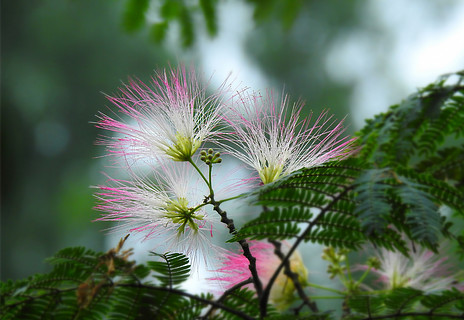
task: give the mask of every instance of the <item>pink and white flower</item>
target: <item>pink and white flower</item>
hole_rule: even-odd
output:
[[[308,119],[298,120],[303,104],[295,104],[290,107],[287,96],[280,101],[276,101],[273,93],[268,93],[266,97],[251,95],[238,95],[239,101],[230,111],[225,120],[231,130],[230,134],[224,135],[228,142],[223,144],[229,153],[257,171],[263,184],[270,183],[299,169],[313,167],[335,159],[341,159],[353,153],[353,148],[350,148],[354,140],[347,137],[342,137],[343,131],[343,121],[337,123],[325,110],[310,127],[311,115]],[[286,115],[290,111],[290,115]]]
[[[222,101],[222,95],[226,88],[225,82],[212,94],[208,95],[206,86],[202,86],[199,78],[192,69],[188,72],[182,67],[177,70],[173,69],[156,74],[152,79],[151,87],[140,81],[131,80],[128,84],[121,88],[119,97],[107,97],[127,119],[120,119],[102,114],[96,127],[119,133],[118,136],[103,138],[100,143],[107,146],[109,154],[128,156],[136,160],[143,157],[166,156],[177,161],[188,161],[195,153],[203,142],[209,139],[212,131],[220,120],[219,114],[224,105]]]
[[[208,279],[212,281],[217,281],[227,289],[250,278],[249,261],[243,254],[238,254],[231,252],[227,252],[222,260],[222,267],[214,271],[225,275]],[[249,244],[251,253],[256,259],[256,265],[258,274],[264,287],[268,285],[270,279],[281,262],[280,258],[274,254],[274,246],[268,242],[258,241],[250,241]],[[295,288],[293,283],[281,270],[270,292],[269,301],[279,310],[285,310],[294,300],[294,296]],[[308,272],[304,265],[303,261],[299,252],[295,251],[290,258],[290,263],[292,271],[298,274],[300,283],[304,286],[307,282]],[[283,249],[289,250],[289,245],[283,242]],[[252,290],[254,285],[250,284],[246,286]]]
[[[394,289],[404,287],[410,287],[428,292],[429,291],[439,291],[449,289],[454,286],[464,289],[464,283],[459,284],[457,280],[457,273],[453,271],[453,265],[448,261],[448,257],[437,254],[425,248],[416,245],[413,251],[412,249],[408,258],[399,252],[392,252],[382,248],[377,256],[381,265],[380,269],[372,269],[373,273],[379,276],[379,281],[385,285],[387,289]]]
[[[100,192],[95,195],[101,201],[95,208],[103,212],[102,217],[96,221],[104,221],[123,222],[113,229],[121,229],[131,233],[144,233],[144,239],[150,239],[154,238],[163,239],[157,243],[167,244],[167,250],[175,250],[189,256],[193,265],[201,252],[205,253],[215,248],[211,243],[214,222],[204,210],[202,202],[197,199],[193,191],[195,186],[192,182],[192,170],[188,163],[177,163],[158,160],[157,170],[153,170],[153,179],[130,172],[132,176],[131,181],[108,178],[107,185],[99,186]]]

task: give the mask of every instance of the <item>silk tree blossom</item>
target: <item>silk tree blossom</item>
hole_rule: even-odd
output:
[[[125,157],[129,156],[136,160],[143,157],[166,156],[177,161],[188,161],[195,153],[203,142],[208,140],[213,129],[220,120],[219,114],[224,105],[222,95],[228,89],[225,82],[209,96],[207,92],[207,86],[203,86],[193,67],[188,73],[184,67],[177,69],[165,70],[154,75],[150,86],[138,80],[130,80],[128,84],[121,88],[119,97],[107,97],[117,108],[120,113],[128,118],[121,120],[101,113],[97,127],[118,133],[118,136],[103,138],[100,143],[107,146],[108,153]]]
[[[416,245],[415,250],[411,250],[409,258],[398,252],[394,252],[383,249],[378,253],[378,257],[381,267],[378,269],[372,269],[373,273],[379,276],[379,281],[385,285],[389,289],[393,289],[405,287],[410,287],[425,291],[439,291],[449,289],[454,286],[464,290],[464,283],[458,283],[457,274],[452,272],[453,266],[447,261],[448,257],[436,254],[429,250]]]
[[[201,252],[206,253],[217,247],[211,244],[213,233],[213,221],[204,210],[203,203],[199,201],[192,201],[196,196],[191,192],[195,187],[192,182],[192,170],[188,163],[176,163],[159,160],[157,170],[153,170],[154,179],[149,179],[133,172],[131,181],[108,178],[107,185],[99,186],[100,192],[95,195],[101,201],[95,208],[104,214],[96,221],[104,221],[123,222],[114,229],[121,229],[131,233],[143,233],[145,239],[157,238],[159,243],[166,243],[169,249],[184,253],[191,259],[193,265]]]
[[[272,93],[268,93],[265,97],[249,95],[239,95],[240,102],[234,105],[225,119],[232,132],[224,137],[230,144],[225,143],[224,146],[229,153],[257,171],[263,184],[270,183],[299,169],[313,167],[335,159],[341,159],[353,153],[351,146],[354,140],[347,137],[342,137],[343,131],[343,121],[337,123],[325,110],[310,127],[311,115],[307,119],[299,120],[300,115],[303,105],[299,103],[294,104],[291,108],[286,95],[280,102],[276,102]]]
[[[251,277],[251,273],[249,269],[249,260],[242,254],[237,254],[232,252],[228,252],[223,256],[222,263],[222,267],[214,271],[225,275],[208,279],[211,281],[217,281],[227,289],[228,289],[241,282],[245,281]],[[264,287],[268,285],[270,279],[282,261],[274,254],[274,246],[268,242],[258,241],[249,241],[251,253],[256,259],[256,265],[258,274]],[[279,310],[285,310],[294,300],[295,287],[292,281],[284,274],[282,270],[279,274],[271,289],[269,299],[272,304]],[[298,251],[295,251],[290,258],[291,270],[298,274],[299,281],[304,286],[307,282],[308,272]],[[283,249],[289,250],[288,244],[283,242]],[[254,285],[250,284],[246,286],[252,290]]]

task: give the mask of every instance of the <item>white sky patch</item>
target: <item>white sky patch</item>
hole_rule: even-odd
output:
[[[197,50],[200,58],[205,75],[215,74],[212,81],[217,81],[217,84],[213,83],[213,87],[220,85],[230,73],[235,85],[246,86],[256,90],[264,89],[269,86],[268,82],[260,70],[247,56],[244,47],[246,36],[254,27],[251,8],[243,2],[224,1],[219,3],[218,10],[218,35],[212,39],[205,33],[201,33],[198,38]]]
[[[405,41],[399,43],[396,58],[399,62],[398,71],[403,78],[406,86],[424,86],[433,81],[441,74],[457,71],[464,68],[464,2],[461,2],[459,7],[452,11],[450,15],[439,28],[429,28],[426,33],[419,37],[415,43],[411,45]]]
[[[416,89],[434,81],[442,74],[457,71],[464,68],[464,2],[452,2],[448,4],[454,9],[435,12],[435,4],[417,0],[406,1],[396,0],[378,0],[366,2],[363,18],[370,30],[361,26],[358,30],[346,34],[335,42],[326,59],[326,70],[332,79],[341,83],[353,85],[354,89],[350,101],[354,124],[356,128],[362,127],[365,119],[385,110],[391,105],[398,103]],[[377,35],[372,30],[381,30]],[[385,41],[380,36],[385,36],[389,39]]]

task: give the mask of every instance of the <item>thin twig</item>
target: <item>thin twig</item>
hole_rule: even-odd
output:
[[[253,283],[253,279],[251,277],[241,282],[236,284],[232,287],[226,290],[216,301],[216,303],[222,303],[226,297],[232,293],[236,290],[248,284]],[[211,306],[211,307],[205,315],[200,318],[201,319],[207,319],[212,312],[216,309],[215,306]]]

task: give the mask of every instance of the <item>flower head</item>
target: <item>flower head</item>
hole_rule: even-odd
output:
[[[241,254],[229,252],[224,257],[222,262],[223,266],[215,271],[225,275],[209,279],[225,284],[225,288],[228,289],[241,282],[245,281],[251,277],[251,273],[249,269],[249,262],[247,258]],[[258,241],[249,241],[251,253],[256,259],[257,271],[264,287],[268,285],[270,279],[282,261],[274,254],[274,246],[270,243]],[[285,310],[294,300],[294,296],[295,288],[293,282],[281,271],[273,285],[270,294],[270,300],[278,310]],[[299,275],[299,281],[303,284],[307,282],[308,272],[304,265],[300,255],[296,250],[290,258],[291,270]],[[288,244],[284,244],[288,251]],[[252,284],[247,286],[252,288]]]
[[[453,286],[457,286],[457,281],[456,274],[451,272],[452,268],[452,264],[447,261],[448,258],[440,255],[420,246],[416,246],[415,250],[411,250],[410,257],[405,256],[399,252],[394,252],[383,249],[378,253],[378,258],[380,262],[380,269],[372,268],[373,272],[379,276],[379,280],[389,289],[393,289],[405,287],[410,287],[425,291],[438,291],[448,289]]]
[[[263,184],[270,183],[279,179],[298,169],[316,166],[333,159],[340,159],[349,155],[354,151],[349,147],[354,140],[341,136],[344,131],[341,122],[337,123],[325,111],[318,117],[313,125],[309,126],[311,118],[300,121],[299,117],[302,107],[301,103],[293,105],[290,116],[287,115],[289,104],[286,96],[277,104],[273,95],[269,92],[266,97],[248,96],[240,96],[240,103],[232,108],[230,114],[225,118],[232,132],[225,137],[232,145],[223,144],[228,152],[256,170]]]
[[[206,87],[202,87],[198,78],[193,69],[188,72],[183,67],[176,70],[170,70],[158,73],[153,77],[151,86],[147,85],[140,81],[131,80],[127,85],[120,89],[121,93],[119,97],[107,97],[120,111],[132,121],[121,121],[106,115],[101,115],[97,127],[119,133],[121,136],[104,138],[100,143],[107,146],[109,153],[137,158],[157,156],[166,156],[177,161],[187,161],[193,156],[203,142],[207,140],[216,124],[220,121],[219,114],[223,106],[221,95],[225,87],[225,83],[213,94],[207,96]]]
[[[158,170],[154,171],[154,180],[132,173],[131,181],[113,179],[109,178],[107,186],[99,186],[100,192],[96,195],[100,202],[95,208],[103,212],[102,217],[97,221],[111,221],[124,222],[117,229],[124,229],[134,233],[145,233],[145,240],[160,236],[164,239],[158,243],[167,243],[170,249],[174,249],[187,255],[194,261],[198,251],[208,251],[211,247],[211,239],[213,235],[213,222],[204,210],[202,204],[192,200],[192,180],[191,167],[186,163],[167,163],[160,160]]]

